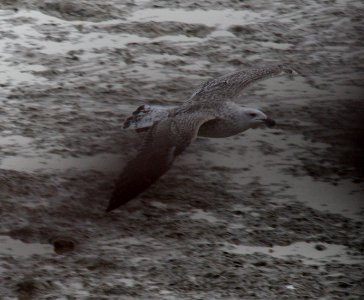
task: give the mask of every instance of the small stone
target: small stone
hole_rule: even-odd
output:
[[[346,282],[339,282],[338,286],[342,288],[346,288],[351,287],[351,284],[350,284]]]
[[[315,249],[319,251],[322,251],[327,249],[327,247],[325,245],[321,244],[317,244],[316,246],[315,244]]]
[[[253,263],[254,266],[261,267],[267,266],[267,263],[264,261],[259,261],[255,263]]]
[[[62,239],[58,239],[53,241],[54,251],[58,254],[63,254],[67,252],[73,251],[75,247],[75,243],[71,240]]]

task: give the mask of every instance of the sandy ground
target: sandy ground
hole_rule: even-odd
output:
[[[363,299],[364,127],[363,76],[364,58],[362,17],[364,12],[362,1],[132,1],[21,0],[0,2],[0,251],[0,299]],[[146,103],[173,105],[182,103],[200,83],[212,77],[251,66],[283,61],[293,62],[304,76],[271,79],[248,89],[240,102],[263,110],[279,123],[274,129],[256,129],[228,139],[198,139],[161,180],[140,197],[124,207],[109,214],[104,213],[116,177],[140,143],[140,138],[133,132],[122,131],[122,122],[137,106]]]

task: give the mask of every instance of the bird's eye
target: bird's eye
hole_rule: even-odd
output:
[[[255,113],[250,113],[248,114],[252,117],[256,117],[258,115]]]

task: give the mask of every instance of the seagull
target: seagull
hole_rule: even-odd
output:
[[[298,73],[286,64],[281,64],[249,69],[228,74],[205,82],[192,94],[188,100],[178,107],[163,107],[147,105],[140,106],[124,123],[124,129],[134,129],[138,132],[146,132],[141,146],[135,157],[128,161],[117,181],[106,211],[111,211],[126,203],[140,194],[148,188],[171,167],[174,160],[199,136],[214,138],[220,138],[232,136],[253,128],[263,125],[270,127],[275,126],[275,121],[268,117],[261,111],[257,109],[241,106],[232,101],[238,99],[244,89],[253,83],[273,77],[289,74],[290,75]]]

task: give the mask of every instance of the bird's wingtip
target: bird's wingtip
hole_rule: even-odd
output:
[[[293,64],[286,62],[287,63],[283,63],[277,66],[281,69],[283,73],[289,75],[289,76],[300,75],[300,74],[297,70],[297,69]]]
[[[117,201],[116,200],[114,197],[111,197],[109,201],[108,205],[105,211],[108,213],[109,212],[119,207],[121,204]]]
[[[109,206],[105,209],[106,214],[107,213],[108,213],[114,209],[115,208],[113,208]]]
[[[113,210],[113,208],[107,207],[105,211],[107,213]]]

